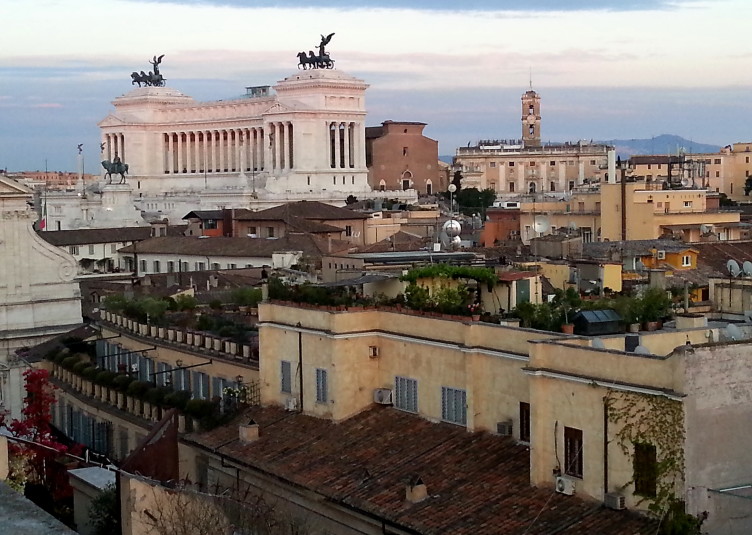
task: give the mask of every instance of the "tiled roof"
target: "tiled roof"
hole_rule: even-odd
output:
[[[224,216],[223,210],[195,210],[197,211],[192,211],[185,215],[182,219],[185,220],[189,219],[210,220],[222,220]]]
[[[297,201],[299,202],[288,203],[275,207],[255,212],[236,212],[235,218],[239,220],[260,220],[283,221],[290,216],[321,221],[324,220],[343,220],[366,219],[370,217],[366,214],[360,213],[344,208],[338,207],[317,201]]]
[[[652,520],[628,511],[612,511],[590,501],[555,493],[552,489],[537,489],[529,485],[529,449],[510,438],[483,433],[469,433],[462,427],[442,423],[437,424],[392,408],[375,407],[339,423],[335,423],[275,408],[253,408],[243,415],[243,423],[253,419],[260,426],[260,439],[251,443],[239,442],[237,425],[228,425],[206,433],[185,436],[186,441],[248,466],[251,470],[274,475],[292,485],[310,490],[349,509],[385,520],[386,525],[419,533],[463,535],[581,533],[628,535],[654,533],[657,525]],[[405,502],[405,482],[417,476],[427,485],[428,498],[416,504]]]
[[[726,263],[733,258],[741,267],[745,261],[752,261],[752,241],[745,241],[733,242],[724,241],[720,242],[714,242],[694,243],[691,247],[699,251],[697,262],[699,269],[712,273],[726,275],[728,274]]]
[[[125,227],[92,229],[65,230],[40,232],[39,234],[44,240],[53,245],[60,246],[81,245],[104,243],[119,243],[137,241],[148,239],[151,235],[151,226],[143,227]]]
[[[359,248],[357,252],[362,253],[387,252],[390,251],[411,251],[424,249],[432,241],[431,238],[426,238],[402,231],[400,231],[381,241]]]
[[[626,241],[592,242],[583,244],[583,257],[603,259],[610,259],[610,252],[620,252],[622,256],[638,256],[650,254],[650,249],[663,250],[669,252],[680,252],[692,249],[695,249],[695,244],[690,244],[675,240],[663,240],[630,240]]]
[[[118,250],[122,253],[153,254],[176,254],[200,256],[255,257],[271,257],[273,253],[283,251],[300,251],[313,256],[320,256],[327,253],[330,240],[333,252],[340,252],[352,247],[351,243],[335,239],[331,240],[317,237],[311,234],[289,234],[277,239],[232,237],[157,237],[138,243],[135,247],[131,245]]]

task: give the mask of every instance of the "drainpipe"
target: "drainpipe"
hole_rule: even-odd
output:
[[[603,489],[604,497],[609,491],[608,464],[608,428],[609,404],[608,400],[604,395],[603,402]]]
[[[303,371],[302,348],[302,338],[301,323],[299,322],[297,323],[298,331],[298,347],[299,359],[298,366],[299,374],[298,372],[299,380],[299,411],[302,415],[304,409],[303,400]]]

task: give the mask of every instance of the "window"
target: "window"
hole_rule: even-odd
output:
[[[510,192],[514,192],[515,190],[515,183],[513,182],[509,182],[508,187],[508,191]]]
[[[571,180],[570,180],[568,184],[568,188],[570,191],[574,189],[575,185],[575,181]]]
[[[442,387],[442,420],[448,422],[462,425],[466,425],[467,421],[466,404],[466,391],[461,389],[457,389],[446,387]]]
[[[648,164],[647,167],[647,169],[652,169],[652,165],[650,164]]]
[[[141,260],[140,263],[140,269],[142,272],[146,272],[147,270],[147,261],[145,260]]]
[[[402,182],[402,187],[403,191],[409,190],[410,188],[410,180],[408,179],[403,179]]]
[[[513,167],[515,166],[515,162],[511,161],[510,161],[508,165],[510,166],[508,167]]]
[[[691,209],[692,205],[692,201],[684,201],[684,207],[690,207]]]
[[[550,161],[549,164],[550,166],[554,166],[556,165],[556,161]]]
[[[534,161],[530,161],[529,164],[530,167],[532,167],[536,166],[536,162]]]
[[[410,412],[417,413],[418,411],[417,384],[417,380],[398,376],[395,379],[395,389],[394,404],[396,408]]]
[[[495,168],[496,166],[496,162],[490,162],[489,165],[491,168]]]
[[[692,266],[691,257],[690,255],[686,255],[682,256],[682,266],[685,267],[690,267]]]
[[[328,399],[327,370],[318,368],[316,370],[316,403],[326,403]]]
[[[583,478],[583,434],[581,430],[568,427],[564,427],[564,454],[565,464],[564,471],[566,475]]]
[[[719,171],[716,171],[715,174],[715,176],[717,179],[720,175]]]
[[[550,191],[555,191],[555,182],[551,181],[550,184]]]
[[[267,237],[271,238],[275,237],[275,228],[271,226],[269,227],[267,227]]]
[[[237,264],[233,263],[228,263],[227,265],[227,269],[235,269],[237,268]]]
[[[211,269],[214,270],[220,270],[220,264],[218,263],[212,263],[211,265]]]
[[[73,255],[78,255],[79,253],[79,247],[77,246],[69,246],[68,249],[69,253]]]
[[[218,221],[214,219],[209,219],[204,222],[204,229],[211,230],[217,229],[218,227]]]
[[[595,166],[596,164],[596,160],[590,160],[590,164],[591,166]]]
[[[633,473],[635,489],[634,493],[638,495],[652,497],[656,496],[657,480],[657,467],[656,448],[653,444],[635,443],[634,446],[633,469]]]
[[[351,225],[346,225],[345,230],[345,235],[349,237],[351,237],[353,234]]]
[[[409,155],[408,154],[408,147],[403,147],[402,151],[402,155],[405,156]]]
[[[291,394],[292,392],[292,377],[291,362],[282,360],[281,363],[281,392]]]
[[[247,234],[250,234],[254,236],[254,238],[257,234],[257,227],[255,226],[250,226],[249,225]]]
[[[191,389],[194,399],[208,399],[209,395],[209,376],[203,372],[193,371],[191,376],[192,382]]]
[[[714,162],[714,164],[721,164],[721,159],[715,159]]]
[[[203,262],[196,262],[195,265],[195,271],[201,271],[205,270],[205,263]]]
[[[520,433],[519,440],[523,442],[530,442],[530,403],[520,402],[519,407],[519,419]]]
[[[161,266],[160,265],[160,261],[156,260],[154,261],[153,262],[153,272],[156,273],[160,273]]]
[[[175,270],[175,262],[173,261],[168,261],[167,264],[167,272],[169,273],[173,273]]]
[[[110,253],[116,253],[116,244],[112,243],[114,244],[110,244]]]
[[[94,250],[94,245],[92,244],[91,243],[88,247],[88,253],[89,255],[93,255],[95,251]]]

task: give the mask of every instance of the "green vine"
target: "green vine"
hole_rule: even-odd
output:
[[[669,510],[676,502],[675,491],[682,486],[684,475],[684,446],[685,440],[683,403],[662,396],[624,392],[610,391],[606,398],[609,421],[620,426],[614,437],[623,454],[634,461],[635,444],[645,444],[654,446],[656,450],[656,461],[653,474],[656,482],[655,496],[643,496],[639,503],[649,501],[648,509],[660,518],[664,517]],[[627,485],[635,482],[634,477]]]
[[[456,266],[445,264],[434,264],[426,266],[412,269],[402,276],[400,280],[413,283],[422,278],[451,278],[456,279],[460,278],[476,280],[478,282],[485,282],[490,290],[496,283],[498,278],[494,270],[490,268],[473,267],[465,266]]]

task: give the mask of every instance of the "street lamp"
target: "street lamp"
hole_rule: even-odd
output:
[[[450,194],[450,218],[453,218],[453,195],[457,188],[455,184],[451,184],[448,186],[448,190]]]

